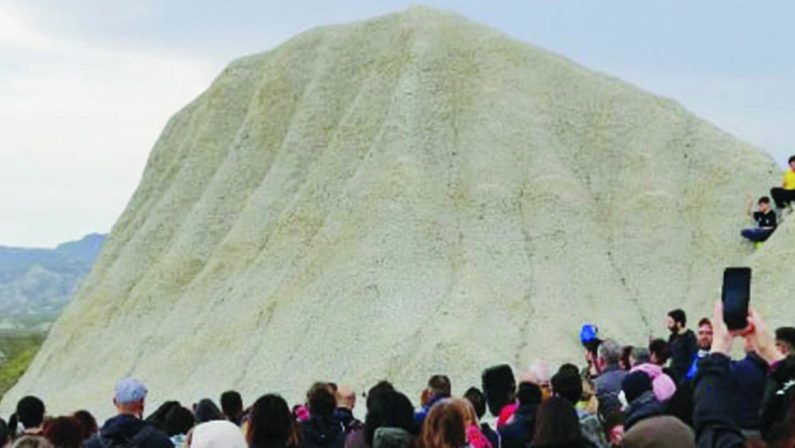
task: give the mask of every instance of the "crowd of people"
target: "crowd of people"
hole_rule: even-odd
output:
[[[581,366],[566,363],[554,369],[546,362],[537,361],[517,375],[509,365],[498,365],[483,370],[480,387],[470,387],[459,397],[453,396],[451,379],[445,375],[433,375],[419,396],[419,407],[387,381],[378,382],[367,391],[363,422],[356,418],[357,393],[349,386],[320,381],[309,388],[305,402],[292,407],[278,394],[265,394],[246,407],[240,394],[231,390],[220,395],[219,406],[209,397],[187,407],[176,401],[167,401],[144,418],[147,389],[141,382],[127,377],[116,384],[112,399],[119,413],[99,427],[89,411],[81,410],[69,416],[48,417],[43,400],[33,396],[22,397],[8,423],[0,419],[0,447],[41,448],[98,448],[121,447],[158,448],[380,448],[673,447],[795,447],[795,355],[795,328],[785,327],[769,332],[760,316],[751,309],[745,330],[730,332],[723,323],[721,303],[717,303],[712,317],[699,320],[695,332],[687,327],[687,315],[679,308],[667,314],[668,339],[653,339],[640,346],[625,346],[612,339],[600,339],[597,327],[586,323],[579,332],[584,354]],[[730,351],[734,339],[742,339],[745,356],[732,361]]]
[[[741,236],[756,245],[760,244],[767,240],[774,232],[780,219],[783,215],[785,210],[792,210],[792,204],[795,199],[795,156],[791,156],[788,161],[789,169],[784,172],[782,183],[781,187],[775,187],[770,190],[770,197],[766,196],[762,196],[757,200],[755,210],[753,201],[749,201],[748,208],[748,213],[756,223],[755,227],[750,228],[746,228],[741,231]],[[771,200],[771,196],[775,205],[775,209],[771,207]]]

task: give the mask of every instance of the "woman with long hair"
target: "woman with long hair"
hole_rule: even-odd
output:
[[[250,448],[295,448],[300,446],[297,425],[293,416],[285,400],[277,395],[269,394],[261,397],[254,403],[249,414],[246,429],[246,439]]]
[[[438,402],[432,406],[423,424],[418,441],[418,448],[462,448],[467,446],[467,438],[466,429],[469,418],[466,411],[466,406],[462,406],[457,400],[447,399]]]
[[[574,407],[568,400],[554,395],[539,406],[536,417],[534,436],[530,446],[534,448],[587,448],[593,445],[585,439],[582,433],[578,416]]]

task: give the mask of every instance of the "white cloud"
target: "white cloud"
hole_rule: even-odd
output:
[[[5,47],[16,48],[40,51],[52,51],[56,50],[58,46],[55,41],[35,27],[25,13],[17,8],[13,8],[10,4],[0,5],[0,48]]]
[[[0,175],[0,207],[4,217],[0,222],[0,244],[29,245],[52,245],[94,231],[108,231],[122,210],[137,184],[149,151],[168,118],[207,87],[221,67],[218,63],[168,55],[135,48],[115,48],[48,34],[18,10],[4,8],[0,10],[0,157],[4,163]]]

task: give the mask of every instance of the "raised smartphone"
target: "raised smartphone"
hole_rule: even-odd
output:
[[[747,327],[747,322],[748,310],[750,299],[751,269],[746,267],[735,267],[733,268],[727,268],[724,272],[722,295],[723,311],[723,319],[726,325],[729,330],[741,330]]]

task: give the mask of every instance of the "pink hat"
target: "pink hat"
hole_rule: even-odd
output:
[[[654,394],[657,400],[661,402],[667,402],[675,393],[677,388],[671,377],[662,372],[662,367],[651,363],[643,363],[632,368],[629,372],[641,371],[647,374],[652,381],[652,383]]]

